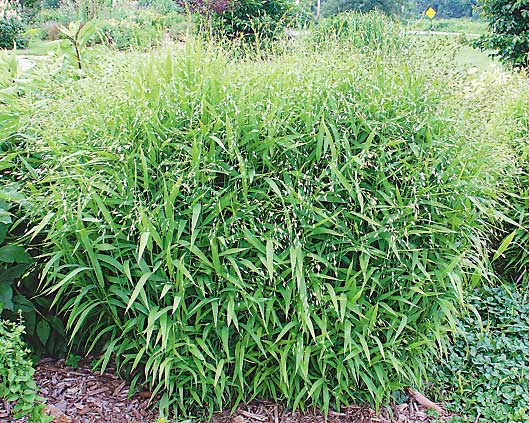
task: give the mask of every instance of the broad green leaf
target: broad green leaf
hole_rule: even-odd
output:
[[[44,346],[46,345],[50,336],[51,332],[51,327],[47,321],[42,319],[38,320],[38,321],[36,325],[36,332],[39,339]]]

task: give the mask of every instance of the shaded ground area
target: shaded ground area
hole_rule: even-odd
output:
[[[38,364],[35,374],[35,379],[41,390],[41,395],[45,397],[49,413],[55,417],[54,423],[155,423],[158,411],[149,407],[149,393],[145,391],[128,398],[129,384],[110,373],[99,374],[91,371],[88,363],[83,363],[76,369],[66,366],[63,360],[45,359]],[[402,404],[381,410],[378,414],[367,407],[355,406],[346,407],[339,412],[331,412],[326,419],[319,411],[287,413],[281,405],[264,401],[255,401],[247,405],[241,405],[232,415],[229,411],[214,416],[211,423],[372,423],[431,423],[439,421],[430,415],[425,408],[411,400]],[[25,423],[25,419],[16,420],[10,417],[10,405],[0,400],[0,423]]]
[[[38,364],[34,377],[40,389],[40,394],[45,398],[49,413],[55,417],[54,423],[153,423],[157,416],[157,411],[148,408],[148,399],[151,395],[147,392],[136,393],[132,398],[128,398],[128,384],[112,374],[108,373],[101,374],[92,372],[87,364],[83,364],[76,369],[65,366],[63,359],[58,361],[46,359]],[[0,422],[15,423],[24,422],[24,420],[10,419],[9,406],[0,400]]]

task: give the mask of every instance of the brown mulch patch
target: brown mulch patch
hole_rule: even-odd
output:
[[[40,395],[45,398],[49,414],[55,417],[54,423],[153,423],[158,415],[157,410],[148,407],[148,400],[151,395],[147,392],[140,392],[128,399],[129,385],[110,372],[106,373],[95,373],[90,370],[89,363],[81,363],[79,367],[75,369],[64,365],[64,360],[45,359],[37,364],[34,378],[40,389]],[[0,423],[23,423],[24,419],[17,420],[10,418],[10,408],[8,404],[0,400]]]
[[[48,411],[55,418],[53,423],[154,423],[157,417],[157,411],[148,405],[150,393],[143,391],[128,398],[129,385],[113,374],[111,367],[108,373],[101,374],[91,371],[88,362],[84,362],[76,369],[66,366],[63,360],[44,359],[36,366],[35,379],[40,389],[40,394],[45,398]],[[232,415],[228,411],[214,415],[210,423],[432,423],[436,420],[427,413],[426,409],[410,399],[407,403],[393,406],[389,409],[382,409],[378,414],[368,407],[352,406],[344,408],[339,412],[330,412],[327,419],[317,410],[305,413],[297,412],[287,412],[281,405],[265,401],[255,401],[247,405],[241,405]],[[14,419],[10,417],[10,405],[0,400],[0,423],[26,423],[26,419]]]
[[[255,401],[248,405],[240,406],[231,417],[228,412],[214,416],[211,423],[431,423],[439,421],[434,418],[422,407],[412,400],[408,402],[393,406],[389,409],[381,409],[378,414],[367,406],[350,406],[342,408],[340,412],[330,411],[326,419],[321,412],[315,411],[305,413],[297,412],[286,412],[279,404],[263,401]]]

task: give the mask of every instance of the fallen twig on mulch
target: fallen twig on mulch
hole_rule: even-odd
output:
[[[434,410],[441,415],[445,415],[447,414],[445,410],[437,404],[433,402],[427,398],[422,394],[412,388],[408,388],[407,391],[410,396],[418,403],[428,409],[430,409]]]

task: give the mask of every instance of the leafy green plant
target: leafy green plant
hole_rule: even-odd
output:
[[[494,56],[499,57],[502,61],[511,65],[517,68],[526,67],[529,63],[529,14],[528,12],[529,0],[480,0],[480,10],[484,19],[488,22],[490,33],[484,35],[477,41],[476,45],[486,50],[492,50]]]
[[[30,423],[46,423],[51,422],[53,418],[45,415],[43,412],[44,407],[42,403],[43,399],[38,394],[38,389],[33,379],[34,370],[28,356],[29,351],[25,348],[22,338],[24,329],[22,325],[0,320],[0,398],[14,404],[13,411],[13,416],[16,418],[28,417]]]
[[[0,191],[0,316],[4,319],[15,321],[22,315],[27,331],[26,339],[31,346],[35,354],[51,354],[59,356],[64,354],[66,345],[64,334],[64,326],[62,322],[50,308],[51,300],[36,295],[38,280],[34,272],[31,272],[35,261],[24,244],[24,233],[22,219],[16,219],[14,212],[21,204],[26,203],[24,196],[19,191],[16,185],[7,183]],[[2,169],[9,169],[13,164],[4,158],[0,163]]]
[[[24,34],[26,29],[24,24],[17,16],[9,17],[0,16],[0,49],[26,48],[28,41]]]
[[[81,356],[80,356],[76,354],[69,354],[66,360],[65,361],[65,365],[68,366],[69,366],[75,369],[78,368],[79,364],[81,360]]]
[[[3,152],[6,141],[15,130],[18,123],[18,112],[13,108],[4,105],[10,105],[15,101],[19,94],[20,88],[20,84],[16,83],[21,73],[20,67],[15,54],[6,52],[0,52],[0,105],[4,106],[0,110],[0,152]],[[2,212],[4,220],[7,220],[7,212],[5,210]]]
[[[196,31],[198,24],[199,19],[195,16],[188,16],[172,13],[162,16],[159,22],[159,26],[164,29],[170,35],[171,39],[176,40],[185,40],[189,36],[193,35]]]
[[[8,104],[12,103],[21,95],[25,92],[29,84],[26,78],[29,71],[22,69],[16,55],[13,51],[2,51],[0,54],[0,104]],[[11,115],[10,110],[1,110],[0,113],[1,119],[0,123],[7,125],[7,116]],[[0,141],[0,149],[3,145],[3,141],[8,137],[6,137]]]
[[[25,248],[7,239],[8,231],[13,224],[12,217],[10,210],[16,202],[24,200],[24,198],[15,188],[8,186],[5,188],[0,189],[0,316],[4,310],[15,311],[15,307],[13,302],[14,294],[13,285],[20,279],[33,263],[33,258],[27,252]]]
[[[527,95],[529,95],[529,83],[526,83],[517,93],[523,94],[516,97],[505,111],[503,115],[508,117],[511,124],[511,144],[516,153],[521,172],[516,180],[517,184],[512,193],[511,201],[514,206],[513,220],[518,223],[512,246],[508,251],[506,256],[507,260],[505,267],[512,276],[511,280],[521,287],[526,286],[529,281],[529,163],[529,104]]]
[[[448,400],[450,408],[461,415],[454,418],[452,422],[470,422],[499,423],[526,422],[529,418],[529,385],[527,376],[529,372],[529,308],[526,290],[512,286],[508,287],[486,287],[474,292],[470,300],[478,315],[470,314],[459,322],[460,330],[453,343],[448,349],[445,360],[433,372],[434,383],[441,386],[442,399]]]
[[[91,39],[98,29],[98,27],[94,21],[89,21],[85,23],[81,22],[73,22],[68,25],[68,27],[64,26],[59,26],[60,32],[66,37],[69,42],[69,45],[63,49],[69,58],[75,63],[79,70],[82,70],[83,66],[83,57],[85,54],[87,46]]]
[[[67,317],[71,337],[87,351],[101,351],[100,368],[116,358],[120,370],[136,381],[150,384],[164,411],[171,407],[190,413],[194,406],[215,410],[260,396],[285,401],[294,408],[316,405],[326,410],[359,400],[381,405],[397,389],[420,382],[428,364],[426,351],[441,346],[462,303],[464,286],[481,269],[488,230],[484,210],[494,202],[487,188],[496,186],[495,173],[467,159],[475,152],[457,137],[449,121],[439,114],[438,103],[444,84],[408,61],[375,54],[364,54],[346,41],[327,51],[294,53],[244,61],[231,60],[235,54],[210,45],[188,44],[186,49],[114,70],[102,83],[89,78],[77,82],[74,97],[68,87],[55,91],[53,105],[27,115],[22,132],[32,169],[25,181],[35,190],[32,220],[46,226],[46,263],[41,275],[44,287]]]

